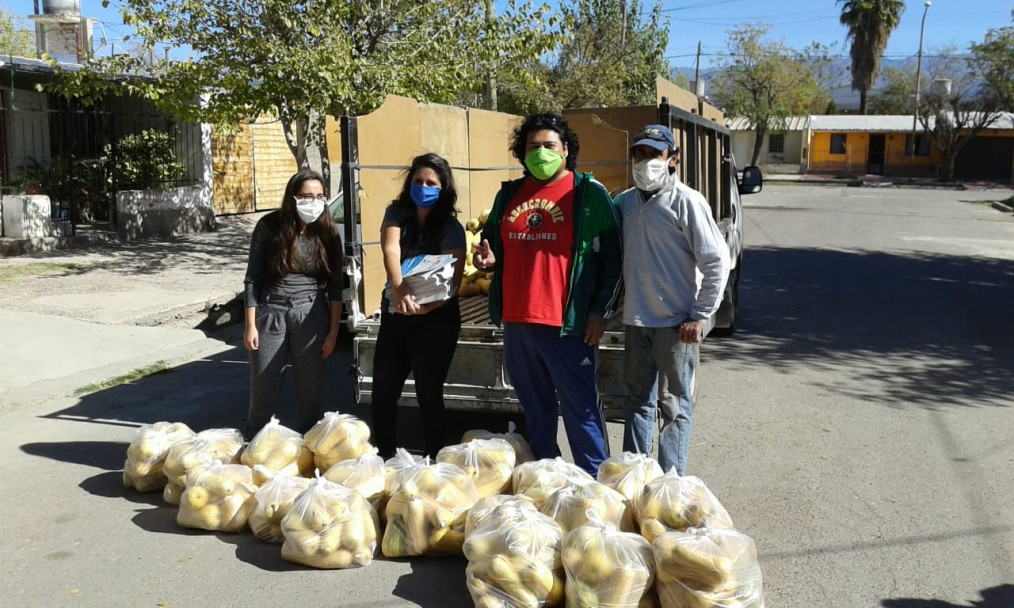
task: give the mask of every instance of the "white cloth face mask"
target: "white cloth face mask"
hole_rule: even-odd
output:
[[[302,199],[296,198],[296,209],[299,216],[302,221],[307,224],[311,223],[317,220],[324,211],[325,203],[323,200],[315,199]]]
[[[632,175],[635,186],[639,189],[648,192],[653,192],[661,189],[670,175],[668,169],[668,161],[665,159],[651,159],[632,163]]]

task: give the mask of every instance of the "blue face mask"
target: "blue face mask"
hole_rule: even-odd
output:
[[[433,206],[437,203],[442,188],[426,186],[417,184],[412,184],[410,188],[410,195],[415,204],[419,207],[424,208],[428,208]]]

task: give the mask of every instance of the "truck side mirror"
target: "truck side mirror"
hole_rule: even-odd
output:
[[[761,171],[757,166],[748,166],[743,171],[743,176],[739,186],[739,190],[740,194],[751,194],[760,192],[763,187],[763,179]]]

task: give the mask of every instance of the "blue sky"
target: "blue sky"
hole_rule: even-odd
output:
[[[678,66],[693,66],[698,40],[703,44],[702,66],[707,67],[714,54],[725,48],[725,31],[746,22],[764,21],[772,25],[771,36],[793,47],[803,47],[814,41],[830,44],[837,41],[839,53],[846,54],[845,29],[837,23],[841,8],[832,0],[663,0],[663,9],[671,21],[670,40],[667,54],[672,64]],[[927,16],[924,46],[926,52],[952,45],[965,50],[971,40],[979,41],[988,29],[1011,24],[1010,13],[1014,3],[1009,0],[934,0]],[[892,58],[902,58],[915,55],[918,48],[920,22],[924,8],[922,1],[909,0],[900,24],[891,36],[886,55]],[[113,0],[108,9],[102,9],[101,0],[81,0],[82,14],[102,20],[110,43],[122,44],[119,39],[131,32],[120,20],[117,0]],[[0,4],[17,14],[28,15],[34,12],[32,0],[0,0]],[[502,7],[507,3],[503,0],[497,0],[497,5]],[[548,0],[550,5],[557,5],[559,0]]]

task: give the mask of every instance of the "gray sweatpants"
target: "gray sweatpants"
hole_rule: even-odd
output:
[[[324,292],[315,295],[296,298],[267,294],[256,312],[256,324],[259,334],[259,349],[248,351],[251,368],[250,399],[247,434],[249,440],[277,413],[285,365],[291,364],[295,389],[295,422],[285,424],[302,434],[312,427],[322,413],[323,391],[323,360],[320,352],[330,324],[328,297]]]

